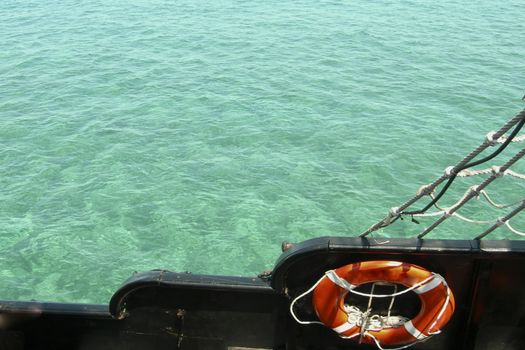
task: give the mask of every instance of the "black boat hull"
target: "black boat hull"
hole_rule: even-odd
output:
[[[354,262],[373,260],[396,260],[419,265],[444,276],[454,293],[456,300],[456,310],[450,322],[441,333],[422,343],[416,345],[414,349],[525,349],[525,245],[524,241],[486,241],[375,239],[324,237],[296,244],[280,257],[270,275],[253,278],[224,276],[207,276],[156,270],[133,275],[115,294],[108,305],[68,304],[0,301],[0,349],[12,350],[31,349],[263,349],[371,349],[376,347],[339,338],[335,332],[320,325],[300,325],[290,315],[289,308],[291,299],[308,289],[325,271]],[[309,302],[299,303],[297,312],[305,319],[317,319]],[[408,299],[397,305],[402,310],[413,308]]]

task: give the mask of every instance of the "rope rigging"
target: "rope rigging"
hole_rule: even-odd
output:
[[[499,170],[493,168],[495,168],[495,167],[490,167],[492,168],[488,168],[479,170],[475,170],[465,169],[461,171],[456,175],[459,177],[469,177],[473,176],[489,174]],[[506,175],[514,177],[524,180],[525,180],[525,175],[513,171],[509,169],[508,169],[501,175],[506,176]]]
[[[476,220],[468,218],[455,212],[450,211],[451,208],[458,205],[461,201],[470,191],[475,190],[475,188],[469,188],[458,202],[451,207],[447,208],[443,208],[435,204],[434,206],[440,211],[434,212],[428,212],[419,214],[415,214],[412,216],[419,217],[424,217],[449,216],[453,216],[463,221],[474,224],[494,224],[500,221],[500,218],[493,220]],[[514,203],[508,204],[498,204],[493,201],[485,190],[480,190],[478,197],[482,195],[486,199],[489,204],[495,208],[500,209],[512,207],[522,204],[523,201],[519,201]],[[513,228],[507,220],[505,223],[508,229],[513,232],[521,235],[521,233]]]
[[[450,178],[445,185],[434,199],[422,209],[414,211],[408,212],[402,212],[401,214],[409,215],[424,212],[434,205],[446,192],[460,171],[482,164],[494,158],[500,154],[510,143],[515,136],[521,129],[525,123],[525,116],[522,116],[511,134],[499,148],[494,152],[488,156],[481,159],[477,161],[469,162],[460,166],[459,165],[451,168],[449,167],[444,173]],[[491,138],[487,137],[487,140],[489,144],[493,143]]]
[[[453,216],[467,222],[489,224],[494,223],[499,220],[487,221],[478,221],[469,219],[455,212],[470,200],[483,195],[491,205],[497,208],[506,208],[514,206],[522,202],[506,205],[497,204],[489,198],[485,188],[497,178],[503,176],[510,176],[518,179],[525,180],[525,175],[508,169],[520,159],[525,156],[525,148],[500,167],[494,166],[488,169],[476,170],[468,169],[487,162],[498,156],[512,143],[520,142],[525,140],[525,135],[517,136],[525,124],[525,109],[516,115],[497,131],[488,133],[483,143],[454,166],[448,167],[442,175],[432,183],[422,186],[414,196],[400,206],[391,208],[387,216],[362,233],[359,237],[365,237],[372,232],[390,225],[404,216],[411,216],[413,222],[419,223],[414,217],[421,217],[440,216],[433,224],[421,232],[417,237],[422,238],[448,218]],[[436,204],[448,190],[456,178],[490,174],[490,176],[477,186],[470,187],[461,199],[449,208],[441,208]],[[405,210],[425,196],[429,196],[432,200],[421,209],[409,211]],[[513,233],[522,234],[509,225],[508,220],[524,208],[520,205],[519,210],[502,223],[489,232],[480,235],[475,239],[480,239],[502,224]],[[501,145],[494,152],[478,160],[473,160],[487,148],[497,144]],[[428,209],[435,206],[440,212],[427,213]],[[434,195],[435,189],[446,181],[438,193]],[[504,133],[512,129],[509,137]]]
[[[525,134],[520,136],[515,137],[510,141],[513,143],[515,143],[525,141]],[[493,141],[495,143],[499,143],[501,144],[505,142],[508,138],[506,135],[502,135],[501,137]]]
[[[422,238],[443,222],[469,201],[473,198],[479,196],[479,192],[492,183],[496,178],[500,177],[503,172],[512,165],[518,160],[525,156],[525,147],[516,155],[501,167],[499,168],[499,172],[494,174],[489,177],[479,185],[471,187],[463,197],[453,206],[447,211],[446,215],[443,215],[432,224],[421,232],[417,237]]]

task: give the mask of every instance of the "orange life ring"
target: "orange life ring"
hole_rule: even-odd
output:
[[[378,343],[382,345],[403,345],[419,341],[438,333],[442,327],[446,325],[453,313],[455,308],[454,296],[445,281],[441,276],[416,265],[394,261],[367,261],[347,265],[327,272],[315,287],[312,297],[313,306],[320,321],[326,326],[337,332],[343,338],[353,338],[363,333],[362,342],[367,343]],[[372,330],[362,331],[360,326],[350,321],[344,309],[345,296],[350,292],[348,290],[366,283],[378,282],[380,281],[399,284],[412,289],[419,297],[421,302],[420,312],[411,320],[396,328],[386,328],[376,331]]]

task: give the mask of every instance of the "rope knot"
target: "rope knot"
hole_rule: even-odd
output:
[[[496,133],[497,132],[492,131],[488,133],[487,132],[486,139],[486,143],[490,146],[494,146],[496,143],[496,139],[495,141],[494,137]]]
[[[501,167],[499,166],[492,166],[491,169],[492,173],[498,177],[505,175],[505,171],[501,171]]]
[[[391,208],[390,208],[387,216],[385,219],[384,223],[387,225],[388,225],[393,221],[391,220],[399,216],[400,212],[399,207],[393,207]]]
[[[454,169],[456,168],[454,166],[450,166],[445,169],[445,176],[446,174],[449,178],[452,174],[455,174],[456,173]]]
[[[399,216],[399,207],[393,207],[389,209],[389,215],[393,217],[397,216],[398,214]]]
[[[406,323],[409,319],[405,317],[401,316],[382,316],[378,314],[371,315],[371,308],[363,312],[358,307],[345,304],[344,309],[347,314],[348,318],[347,323],[357,326],[361,328],[365,331],[380,331],[386,328],[396,328],[401,326]]]
[[[416,193],[417,196],[428,195],[432,193],[433,191],[432,185],[431,184],[427,184],[420,187]]]
[[[497,219],[495,225],[499,227],[500,226],[504,225],[508,222],[506,221],[502,218],[501,217]]]

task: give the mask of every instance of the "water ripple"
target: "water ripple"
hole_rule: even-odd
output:
[[[253,275],[272,266],[283,240],[298,241],[322,235],[355,235],[383,216],[387,208],[398,204],[478,144],[482,136],[521,109],[519,99],[523,94],[523,41],[524,25],[514,20],[522,5],[516,1],[461,4],[450,1],[397,2],[271,1],[267,2],[139,1],[124,4],[105,1],[6,1],[0,3],[0,123],[0,299],[106,302],[116,287],[134,271],[161,268],[199,273]],[[442,238],[472,237],[477,229],[454,222],[436,234]],[[524,190],[520,183],[504,180],[497,195],[510,202]],[[383,235],[410,236],[419,229],[406,221]],[[477,202],[466,212],[494,214]],[[453,189],[457,195],[471,182],[467,181]],[[500,231],[495,238],[517,238]]]

